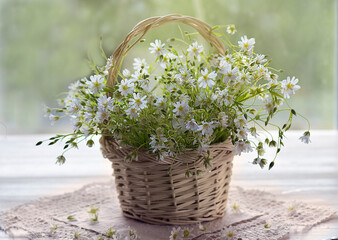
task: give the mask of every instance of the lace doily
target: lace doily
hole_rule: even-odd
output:
[[[123,217],[120,209],[113,181],[108,182],[89,184],[74,192],[56,196],[43,198],[28,204],[22,205],[0,214],[0,229],[12,236],[18,236],[36,240],[49,239],[73,239],[80,234],[77,239],[109,239],[106,233],[109,228],[116,230],[115,239],[135,239],[129,236],[130,229],[137,233],[138,239],[145,240],[158,240],[170,238],[174,226],[148,224]],[[228,211],[224,217],[215,221],[202,223],[205,228],[203,232],[200,225],[181,226],[181,233],[188,228],[190,235],[182,239],[207,240],[230,239],[249,239],[272,240],[284,239],[292,232],[305,231],[315,225],[327,220],[336,213],[332,210],[322,207],[312,206],[301,202],[295,203],[279,200],[277,196],[262,191],[252,190],[247,190],[237,187],[232,187],[229,193]],[[98,208],[98,221],[92,221],[92,214],[88,213],[91,207]],[[70,215],[74,219],[67,219]]]

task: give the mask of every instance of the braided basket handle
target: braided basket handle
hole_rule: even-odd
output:
[[[223,55],[225,54],[225,49],[223,43],[211,32],[212,28],[210,25],[200,20],[193,17],[176,14],[172,14],[164,16],[156,17],[152,17],[144,20],[138,23],[128,34],[124,40],[114,52],[112,55],[113,63],[113,67],[109,71],[107,82],[107,87],[113,87],[117,78],[121,62],[123,57],[135,44],[141,40],[146,33],[150,30],[172,22],[180,22],[188,25],[196,29],[203,37],[207,41],[214,47],[216,51]],[[129,46],[130,41],[139,35],[137,40],[133,44]]]

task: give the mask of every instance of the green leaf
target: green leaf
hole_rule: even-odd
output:
[[[38,146],[42,144],[44,142],[40,141],[36,143],[36,146]]]
[[[283,96],[279,94],[274,91],[270,91],[271,95],[272,95],[276,96],[280,98],[285,98]]]
[[[269,165],[269,170],[273,168],[272,167],[274,166],[274,161],[272,161]]]

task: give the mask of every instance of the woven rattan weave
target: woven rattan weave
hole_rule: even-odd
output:
[[[229,142],[211,145],[210,150],[210,156],[212,159],[212,167],[205,169],[203,157],[199,155],[196,150],[188,150],[185,154],[173,159],[169,157],[164,161],[158,161],[155,156],[145,151],[139,153],[138,161],[129,162],[124,160],[124,156],[134,149],[130,147],[121,147],[114,141],[108,137],[102,137],[101,142],[103,155],[111,161],[114,171],[116,186],[122,210],[125,216],[140,220],[145,222],[157,224],[188,224],[212,220],[225,215],[227,197],[231,175],[233,155],[231,151],[232,146]],[[195,173],[197,169],[204,170],[198,175],[186,177],[187,164],[190,171]],[[173,161],[172,172],[168,173],[168,169]]]

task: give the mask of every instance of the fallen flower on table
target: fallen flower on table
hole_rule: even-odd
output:
[[[231,208],[231,211],[236,214],[240,214],[241,213],[240,206],[238,204],[234,203]]]
[[[183,237],[189,237],[191,234],[191,229],[189,227],[185,227],[182,229],[183,235]]]
[[[236,236],[236,240],[237,238],[237,234],[235,230],[232,226],[229,226],[221,230],[221,237],[225,238],[223,239],[226,240],[234,240]]]
[[[93,222],[97,222],[98,220],[98,212],[99,208],[96,208],[92,205],[90,210],[88,212],[91,216],[91,221]]]
[[[51,224],[50,230],[52,231],[56,231],[58,228],[59,227],[55,224]]]
[[[198,226],[201,231],[205,231],[206,229],[207,228],[203,225],[202,225],[201,221]]]
[[[173,227],[173,230],[172,228],[171,234],[169,238],[171,240],[181,240],[183,236],[183,234],[181,228],[182,227]]]
[[[116,230],[112,230],[111,227],[107,230],[106,234],[109,238],[113,237],[114,234],[115,236]]]

